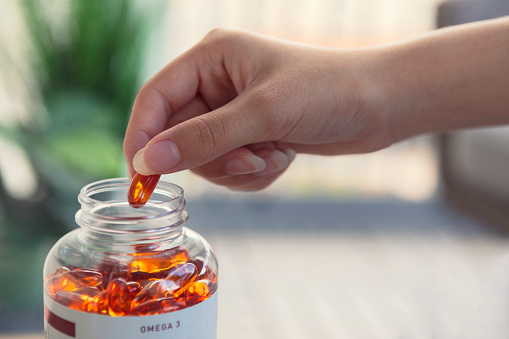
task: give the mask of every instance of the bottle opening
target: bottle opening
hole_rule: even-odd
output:
[[[82,228],[86,237],[90,239],[109,241],[122,241],[122,235],[128,235],[129,240],[136,236],[147,240],[159,237],[174,235],[181,232],[181,226],[187,222],[189,216],[185,210],[186,203],[183,189],[177,185],[163,181],[159,182],[150,199],[145,205],[138,208],[131,207],[126,199],[130,184],[128,178],[116,178],[95,182],[83,187],[78,197],[81,207],[76,216],[76,221]]]

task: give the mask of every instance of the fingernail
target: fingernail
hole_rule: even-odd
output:
[[[149,175],[154,174],[154,172],[147,168],[144,159],[145,148],[141,148],[135,155],[133,159],[133,167],[136,172],[142,175]]]
[[[262,177],[285,168],[289,164],[289,160],[287,156],[282,152],[278,150],[274,150],[267,156],[266,161],[267,165],[264,170],[253,174],[257,176]]]
[[[133,166],[135,171],[143,175],[148,175],[166,172],[176,166],[181,160],[180,155],[177,148],[173,142],[169,140],[164,140],[144,148],[137,152],[133,160]]]
[[[240,175],[252,173],[257,172],[263,170],[266,166],[265,161],[261,158],[251,154],[247,154],[247,155],[236,157],[227,161],[226,166],[227,173],[233,175]]]
[[[285,155],[287,156],[288,162],[289,163],[290,163],[294,160],[296,156],[296,152],[292,149],[288,149],[284,151]]]

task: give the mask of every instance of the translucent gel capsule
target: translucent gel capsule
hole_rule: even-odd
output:
[[[82,306],[82,310],[86,311],[87,312],[93,312],[97,309],[97,305],[95,299],[94,299],[96,295],[97,295],[102,292],[101,291],[98,287],[89,287],[82,289],[75,292],[80,294],[83,301]]]
[[[102,274],[96,271],[88,270],[77,269],[77,270],[70,271],[54,275],[48,279],[46,289],[49,295],[53,295],[61,291],[75,291],[87,287],[95,287],[101,285],[102,281]]]
[[[174,265],[174,261],[171,259],[162,260],[160,259],[138,259],[140,260],[135,260],[128,264],[128,268],[130,272],[139,272],[154,273],[170,269]]]
[[[169,251],[162,252],[156,256],[152,253],[139,253],[133,254],[134,260],[129,263],[127,267],[129,274],[133,274],[135,272],[140,272],[155,273],[169,270],[177,264],[186,263],[189,259],[189,254],[187,250],[177,248]],[[166,274],[160,277],[165,278]]]
[[[206,266],[207,267],[203,267],[196,279],[197,280],[209,280],[213,282],[213,283],[217,283],[217,277],[210,267]]]
[[[160,175],[156,175],[144,176],[136,173],[133,178],[131,182],[130,188],[128,192],[128,201],[131,206],[135,208],[139,208],[147,202],[152,194],[160,178]]]
[[[115,278],[122,278],[127,279],[128,277],[127,265],[124,263],[122,263],[118,260],[111,258],[104,258],[98,267],[98,271],[103,274],[103,279],[102,288],[106,289],[110,281]]]
[[[156,280],[152,281],[145,286],[131,302],[131,306],[133,308],[139,304],[144,303],[153,299],[158,299],[164,297],[164,285],[165,281],[161,279]]]
[[[67,267],[61,267],[46,280],[46,289],[53,299],[65,306],[80,311],[113,316],[146,315],[165,313],[194,305],[208,299],[216,290],[217,279],[212,270],[202,262],[195,260],[185,262],[189,257],[188,251],[178,249],[162,252],[164,256],[160,255],[141,261],[146,264],[145,268],[155,268],[153,272],[128,272],[129,266],[114,260],[107,260],[99,269],[103,274],[95,270],[79,269],[71,270]],[[110,281],[104,290],[105,281]]]
[[[139,283],[135,281],[129,281],[128,280],[127,285],[129,291],[130,299],[134,299],[139,293],[142,289],[143,288],[140,283]]]
[[[188,262],[188,261],[190,258],[188,250],[177,248],[176,249],[172,249],[168,255],[170,255],[174,263],[177,264]]]
[[[65,273],[61,273],[49,277],[46,282],[46,290],[49,295],[54,295],[59,292],[65,290],[71,282],[67,275],[63,274]]]
[[[157,277],[159,278],[151,278],[140,281],[139,282],[140,286],[141,284],[142,289],[144,288],[151,283],[156,282],[154,281],[159,281],[163,278]]]
[[[83,301],[80,295],[74,292],[64,291],[60,291],[54,295],[54,300],[59,303],[65,306],[75,310],[81,310]]]
[[[53,282],[54,279],[52,279],[53,277],[70,271],[71,270],[67,267],[63,266],[59,268],[53,273],[48,274],[45,280],[45,285],[48,286],[49,286],[50,278]]]
[[[152,315],[171,312],[181,309],[186,307],[186,303],[183,299],[167,298],[158,299],[152,300],[139,304],[131,310],[131,315]]]
[[[106,293],[108,312],[110,316],[123,316],[128,314],[130,309],[130,295],[129,288],[126,282],[123,278],[115,278],[110,281],[107,288],[107,295]]]
[[[102,291],[100,288],[96,287],[87,287],[76,291],[75,293],[80,293],[78,294],[85,295],[91,297],[93,297],[98,294]]]
[[[63,266],[59,268],[54,272],[54,276],[55,275],[66,273],[71,271],[68,267],[64,266]]]
[[[95,287],[79,290],[74,292],[66,291],[60,291],[54,296],[54,300],[63,305],[72,309],[80,311],[92,312],[96,308],[93,296],[99,293],[99,289]]]
[[[165,290],[164,293],[166,297],[177,297],[181,295],[195,279],[197,275],[197,271],[195,265],[191,263],[186,263],[182,264],[179,264],[175,266],[169,271],[167,277],[164,279],[169,282],[164,286]]]
[[[101,314],[108,314],[108,307],[107,290],[105,290],[99,293],[100,294],[95,295],[93,299],[95,304],[93,304],[94,307],[90,312]]]
[[[216,291],[217,285],[209,280],[200,280],[192,283],[187,290],[186,295],[188,301],[188,305],[193,305],[203,301],[207,299]]]

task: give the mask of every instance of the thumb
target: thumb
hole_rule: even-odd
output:
[[[265,137],[267,133],[266,126],[270,125],[263,122],[262,115],[242,109],[235,102],[240,98],[238,97],[228,104],[218,109],[190,119],[172,127],[162,132],[149,141],[146,146],[137,152],[133,159],[133,166],[135,171],[143,175],[170,173],[197,167],[210,162],[219,157],[235,149],[249,144],[266,141]]]

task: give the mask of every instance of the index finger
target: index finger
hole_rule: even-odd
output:
[[[196,96],[199,84],[199,78],[198,71],[192,59],[183,55],[166,66],[145,84],[138,93],[134,102],[131,114],[124,139],[124,154],[127,164],[129,176],[132,177],[134,171],[132,165],[133,156],[150,141],[155,136],[164,130],[169,116],[191,101]]]

